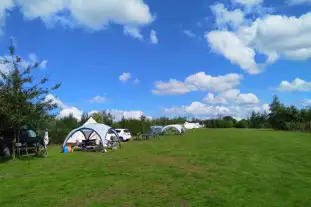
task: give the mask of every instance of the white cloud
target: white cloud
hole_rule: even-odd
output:
[[[18,7],[24,17],[29,20],[40,19],[49,27],[50,27],[57,23],[62,24],[71,28],[84,28],[95,31],[109,28],[109,24],[116,24],[124,26],[124,33],[132,36],[140,40],[143,39],[139,28],[147,25],[151,23],[155,20],[155,16],[151,14],[149,6],[142,0],[87,0],[89,1],[81,0],[13,0],[17,4],[13,5],[12,0],[2,0],[0,4],[0,27],[4,25],[5,19],[6,9],[9,9],[15,6]]]
[[[135,84],[139,84],[140,82],[141,81],[137,78],[132,82]]]
[[[311,58],[311,42],[309,38],[311,35],[311,11],[298,17],[292,16],[263,14],[255,20],[251,19],[247,19],[240,25],[235,28],[230,29],[216,30],[207,32],[205,36],[212,50],[228,59],[231,63],[239,65],[242,69],[251,74],[255,74],[263,71],[264,68],[281,58],[284,58],[301,61]],[[217,7],[211,7],[219,13],[215,12],[216,20],[221,24],[232,23],[231,16],[228,17],[228,10],[221,5]],[[249,5],[260,5],[262,1],[238,1],[236,0],[235,3],[240,3],[246,6]],[[256,55],[263,55],[266,57],[266,61],[258,64],[255,59]]]
[[[69,115],[73,115],[73,117],[77,119],[79,121],[80,121],[83,113],[82,111],[75,107],[71,106],[72,107],[65,108],[60,111],[58,117],[61,118],[68,117]]]
[[[194,85],[197,89],[204,91],[207,91],[222,92],[232,88],[240,84],[240,80],[244,77],[238,74],[232,73],[231,73],[224,75],[217,76],[213,76],[206,74],[203,72],[199,72],[186,78],[185,82],[190,85]]]
[[[311,99],[305,99],[301,101],[302,105],[305,106],[310,106],[311,108]]]
[[[258,98],[255,94],[251,93],[246,93],[248,94],[240,94],[237,98],[236,103],[243,105],[255,105],[259,103],[259,99]]]
[[[134,111],[136,110],[131,111],[115,110],[107,110],[107,112],[111,114],[114,118],[115,121],[120,121],[122,118],[123,117],[126,119],[135,119],[139,120],[144,113],[141,111]]]
[[[191,38],[196,38],[196,35],[192,32],[189,30],[183,30],[183,33],[187,36]]]
[[[119,80],[124,83],[128,81],[131,77],[131,74],[129,73],[123,73],[119,76]]]
[[[3,33],[3,30],[2,29],[5,25],[6,20],[6,16],[9,14],[7,12],[13,8],[14,6],[14,4],[12,0],[1,0],[0,5],[0,37]]]
[[[158,95],[178,95],[188,93],[196,90],[196,87],[192,85],[188,85],[188,84],[174,79],[170,79],[168,82],[158,81],[155,84],[155,89],[152,90],[153,94]]]
[[[71,113],[77,120],[81,120],[81,115],[82,117],[83,112],[77,108],[72,106],[69,106],[65,104],[59,99],[54,96],[55,95],[49,94],[45,97],[45,101],[53,100],[52,101],[53,104],[57,104],[60,108],[59,114],[56,116],[59,118],[61,118],[69,116]]]
[[[90,100],[90,102],[95,103],[102,103],[106,101],[106,98],[102,96],[96,96]]]
[[[223,98],[219,96],[216,96],[212,93],[208,93],[206,97],[202,100],[204,101],[211,104],[227,104],[227,101]]]
[[[88,116],[92,116],[94,113],[98,113],[100,111],[94,110],[90,111],[88,114]]]
[[[277,90],[287,92],[307,92],[311,91],[311,82],[308,82],[298,78],[297,78],[291,82],[287,81],[282,81],[277,89]]]
[[[287,0],[287,3],[291,5],[308,4],[311,4],[311,0]]]
[[[150,35],[150,42],[153,44],[157,44],[158,42],[157,34],[155,30],[151,30]]]
[[[244,14],[240,9],[236,9],[231,11],[227,10],[222,3],[216,3],[215,5],[211,6],[211,9],[212,11],[216,17],[216,23],[219,28],[222,28],[227,26],[228,25],[233,26],[231,27],[236,27],[240,25],[244,22]]]
[[[220,94],[220,97],[224,98],[226,100],[231,101],[235,101],[238,97],[239,93],[240,95],[240,90],[236,89],[230,89],[226,91],[225,91]]]
[[[255,51],[251,48],[246,45],[239,39],[235,33],[228,31],[213,31],[206,33],[205,37],[209,43],[209,44],[213,51],[222,55],[232,62],[234,64],[238,64],[242,69],[251,74],[256,74],[260,72],[260,71],[255,61]]]
[[[155,89],[152,90],[153,93],[157,95],[178,95],[200,90],[202,91],[223,92],[232,88],[240,84],[240,81],[243,77],[240,75],[233,73],[221,76],[213,76],[206,74],[203,71],[198,73],[194,74],[187,77],[184,82],[174,79],[170,79],[168,82],[158,81],[155,84]]]
[[[262,4],[264,0],[230,0],[234,3],[236,3],[246,6],[253,6],[257,5]]]
[[[224,107],[225,106],[214,105],[210,105],[199,102],[192,102],[190,105],[186,106],[167,108],[164,109],[164,112],[171,115],[175,116],[177,115],[186,116],[184,115],[193,116],[199,118],[217,118],[220,116],[230,116],[242,118],[246,118],[250,115],[252,111],[260,112],[264,112],[268,110],[269,110],[268,106],[267,104],[252,106],[241,106],[232,104],[232,105]]]
[[[66,105],[59,99],[53,95],[52,94],[48,94],[45,98],[45,101],[51,101],[52,104],[56,104],[61,108],[65,108],[69,106]]]
[[[48,62],[47,60],[39,61],[37,56],[35,53],[31,53],[28,55],[29,61],[25,61],[25,59],[23,64],[26,68],[28,65],[32,65],[36,63],[39,63],[39,66],[37,66],[41,69],[45,69],[47,66]]]
[[[132,36],[132,37],[137,39],[139,40],[143,40],[143,37],[141,33],[139,28],[137,27],[129,26],[125,26],[124,29],[124,34],[127,35]]]

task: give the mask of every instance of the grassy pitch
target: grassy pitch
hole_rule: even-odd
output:
[[[163,136],[159,140],[141,141],[132,141],[124,144],[122,149],[114,152],[105,153],[84,153],[78,152],[67,154],[60,154],[60,146],[51,146],[49,150],[49,157],[19,160],[0,164],[0,207],[44,206],[59,207],[70,206],[158,206],[200,206],[204,207],[211,206],[246,207],[271,206],[276,207],[311,206],[311,134],[303,133],[277,132],[269,130],[217,129],[202,129],[187,132],[184,136]]]

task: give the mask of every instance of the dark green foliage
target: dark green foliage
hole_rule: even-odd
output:
[[[248,121],[244,119],[243,119],[238,122],[237,123],[235,127],[238,128],[248,128]]]
[[[57,108],[57,105],[52,102],[52,100],[46,100],[46,95],[60,87],[59,83],[49,88],[44,86],[48,81],[47,77],[44,77],[36,82],[32,74],[33,70],[39,67],[40,63],[32,63],[24,68],[23,61],[20,57],[15,54],[15,48],[12,44],[9,48],[10,56],[1,61],[2,67],[8,67],[8,72],[0,72],[0,108],[1,128],[6,129],[11,129],[14,131],[14,135],[12,144],[13,148],[13,160],[15,157],[15,144],[19,136],[19,132],[22,126],[26,125],[34,127],[37,127],[51,118],[50,112]]]
[[[225,117],[221,119],[212,119],[204,121],[205,126],[208,128],[230,128],[234,127],[237,122],[237,120],[230,116],[226,116],[228,117]]]

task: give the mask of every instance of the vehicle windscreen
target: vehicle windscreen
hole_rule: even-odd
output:
[[[116,130],[117,133],[120,133],[122,131],[120,130]]]
[[[129,133],[129,132],[126,128],[124,131],[125,133]]]

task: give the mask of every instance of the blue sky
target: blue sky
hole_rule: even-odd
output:
[[[47,60],[46,65],[36,72],[37,76],[48,75],[52,82],[62,82],[62,87],[51,96],[62,106],[60,117],[73,113],[78,119],[82,111],[109,110],[118,118],[122,116],[137,118],[143,113],[148,116],[156,117],[163,115],[172,116],[183,115],[207,118],[219,115],[231,115],[235,117],[246,117],[252,110],[261,111],[268,110],[267,104],[271,101],[273,94],[278,94],[283,102],[301,107],[305,104],[311,103],[311,22],[311,0],[270,1],[264,0],[182,1],[172,0],[168,2],[144,0],[116,0],[112,2],[105,0],[47,0],[43,1],[33,0],[5,0],[0,3],[0,53],[6,55],[10,37],[16,38],[18,54],[27,59]]]

